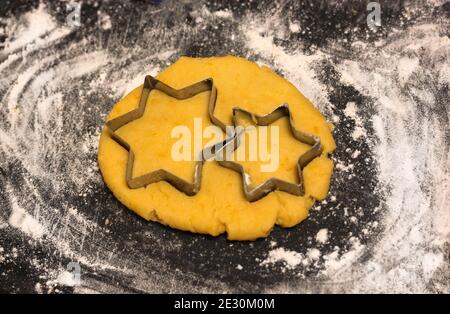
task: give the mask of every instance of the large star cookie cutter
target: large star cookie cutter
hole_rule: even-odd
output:
[[[140,98],[138,107],[131,111],[106,122],[105,124],[111,137],[115,141],[128,151],[128,157],[126,169],[126,182],[129,188],[134,189],[140,188],[161,181],[166,181],[179,190],[190,196],[197,194],[200,189],[201,183],[202,169],[204,161],[214,156],[216,151],[226,142],[221,142],[203,149],[200,153],[201,154],[195,164],[193,178],[193,183],[189,182],[178,176],[164,169],[153,171],[137,177],[133,177],[134,154],[129,144],[115,132],[120,128],[134,120],[141,118],[145,111],[148,97],[152,90],[158,90],[166,94],[179,100],[190,98],[202,92],[210,91],[208,107],[208,114],[212,123],[226,132],[226,126],[218,119],[213,115],[217,97],[217,91],[211,78],[196,83],[181,89],[175,89],[149,75],[144,78],[144,83]]]
[[[302,169],[308,165],[311,161],[322,153],[320,137],[302,132],[295,128],[294,123],[289,108],[287,104],[283,104],[267,115],[258,115],[250,112],[238,107],[233,108],[233,123],[235,127],[235,133],[224,142],[224,145],[217,150],[216,154],[223,153],[216,160],[222,166],[235,171],[241,174],[243,189],[246,199],[251,202],[258,200],[275,190],[283,191],[298,196],[304,195],[304,191]],[[227,153],[227,149],[232,152],[239,146],[241,137],[246,129],[237,124],[237,115],[242,115],[247,117],[249,121],[258,126],[266,126],[271,124],[282,117],[288,117],[290,129],[294,137],[301,142],[310,145],[312,147],[299,157],[297,164],[298,182],[294,183],[286,181],[273,177],[259,185],[255,186],[251,181],[250,175],[246,173],[244,167],[230,158]]]

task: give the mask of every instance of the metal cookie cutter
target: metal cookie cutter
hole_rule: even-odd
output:
[[[205,91],[210,91],[210,95],[208,107],[208,113],[212,123],[218,126],[225,131],[226,126],[213,115],[217,97],[217,91],[211,78],[198,82],[194,84],[178,90],[171,87],[149,75],[147,75],[144,80],[143,89],[140,98],[139,104],[137,108],[127,113],[113,119],[105,123],[112,139],[114,140],[129,152],[126,170],[126,181],[129,188],[134,189],[140,188],[161,181],[166,181],[176,188],[189,196],[193,196],[200,190],[202,170],[204,161],[214,155],[216,151],[222,146],[224,142],[218,143],[202,150],[200,158],[196,162],[193,177],[193,184],[164,169],[161,169],[133,178],[134,154],[129,144],[115,132],[117,130],[126,124],[143,116],[149,95],[152,90],[158,90],[166,94],[179,100],[187,99]]]
[[[287,104],[283,104],[267,115],[257,115],[243,109],[237,107],[233,108],[233,122],[236,130],[232,137],[228,138],[223,146],[216,153],[222,152],[225,157],[216,159],[221,166],[228,168],[240,173],[242,177],[243,188],[245,196],[249,202],[257,201],[269,193],[275,190],[283,191],[295,195],[299,196],[304,194],[302,170],[311,161],[322,153],[322,149],[319,136],[307,134],[300,131],[295,128],[289,108]],[[273,177],[261,184],[256,186],[252,184],[250,176],[245,171],[242,165],[230,160],[226,160],[226,155],[225,151],[227,147],[231,146],[232,151],[236,149],[240,143],[240,138],[246,129],[237,125],[236,118],[238,114],[245,115],[255,124],[259,126],[266,126],[285,116],[289,118],[290,129],[294,137],[301,142],[312,146],[310,149],[300,156],[297,163],[298,179],[298,183],[292,183]]]

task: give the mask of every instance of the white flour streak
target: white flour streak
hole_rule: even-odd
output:
[[[325,55],[319,52],[315,54],[308,56],[299,52],[293,54],[287,52],[281,47],[274,44],[274,35],[269,31],[272,29],[281,29],[280,25],[273,25],[273,23],[279,23],[278,17],[264,22],[257,20],[252,20],[247,24],[242,24],[242,31],[246,38],[248,48],[254,53],[260,54],[263,59],[263,63],[274,64],[277,68],[282,70],[285,77],[301,90],[314,104],[324,115],[331,116],[331,105],[325,97],[326,93],[323,86],[319,82],[314,71],[311,67],[314,63],[318,62],[323,59]]]
[[[67,63],[62,65],[57,71],[56,79],[62,79],[66,75],[71,78],[77,78],[82,76],[93,72],[99,69],[103,66],[109,61],[107,55],[102,51],[97,51],[80,56],[68,61]]]
[[[421,292],[433,290],[449,292],[448,282],[434,287],[448,272],[448,252],[450,235],[449,194],[450,189],[448,144],[445,140],[445,118],[434,113],[443,105],[449,115],[447,100],[436,99],[436,90],[450,84],[450,39],[432,22],[391,35],[375,44],[354,41],[350,57],[342,57],[318,50],[308,56],[299,49],[287,51],[275,38],[287,39],[287,33],[304,31],[297,24],[281,25],[285,18],[264,16],[248,15],[239,26],[242,36],[230,32],[230,37],[246,46],[243,51],[278,70],[307,96],[319,110],[336,124],[354,122],[353,140],[369,143],[377,162],[376,179],[385,190],[366,191],[380,195],[382,219],[361,226],[361,216],[346,213],[349,205],[340,203],[333,194],[327,201],[338,204],[331,215],[342,215],[343,222],[361,227],[361,234],[346,235],[347,243],[335,247],[330,244],[337,236],[329,226],[309,234],[308,247],[303,250],[282,247],[283,238],[271,243],[260,264],[268,270],[298,273],[301,278],[309,270],[319,270],[318,274],[279,288],[283,291],[307,291],[316,282],[318,292],[329,286],[330,292]],[[176,43],[151,42],[161,49],[153,52],[148,47],[117,50],[104,48],[100,43],[97,50],[87,41],[55,47],[73,31],[63,25],[59,25],[42,4],[19,19],[11,18],[7,21],[8,35],[4,50],[0,52],[0,89],[2,93],[0,114],[5,123],[0,123],[0,164],[2,170],[21,165],[17,185],[8,185],[6,203],[12,210],[0,218],[1,231],[9,227],[19,230],[23,235],[55,249],[54,255],[80,262],[83,266],[120,272],[130,277],[131,286],[147,291],[159,291],[162,282],[155,282],[140,268],[141,247],[126,246],[126,251],[117,253],[113,243],[127,243],[132,238],[109,234],[100,219],[118,217],[117,208],[100,208],[91,202],[87,213],[85,199],[98,199],[96,187],[103,187],[95,159],[101,123],[110,107],[126,93],[142,83],[146,74],[155,74],[168,65],[180,52]],[[351,100],[340,109],[329,101],[327,87],[318,79],[317,66],[326,61],[340,74],[340,83],[349,85],[372,102],[371,116],[363,115],[366,109]],[[207,24],[228,23],[234,18],[231,11],[210,12],[205,6],[191,13],[199,29]],[[348,160],[336,160],[336,171],[353,172],[363,150],[359,146],[348,154]],[[71,286],[69,275],[59,269],[47,279]],[[99,29],[109,29],[114,21],[105,12],[100,12]],[[169,290],[178,291],[184,287],[174,276],[165,278]],[[383,231],[368,245],[364,240],[377,226]],[[210,285],[218,289],[226,289],[224,283],[216,281]],[[172,36],[172,30],[166,29],[163,41]],[[45,282],[36,286],[36,291],[43,291]],[[36,267],[44,273],[44,267],[37,262]],[[251,267],[237,267],[243,273]],[[361,212],[373,209],[355,208]],[[342,111],[340,117],[334,114],[338,110]],[[59,195],[70,198],[68,202]]]
[[[149,73],[156,75],[176,51],[168,46],[149,55],[147,48],[138,57],[127,53],[117,59],[109,54],[108,50],[100,48],[94,50],[88,42],[68,43],[65,48],[54,47],[73,31],[58,23],[48,12],[43,4],[18,19],[8,18],[8,38],[5,44],[5,49],[0,52],[0,85],[2,92],[0,112],[6,123],[0,123],[0,156],[8,156],[0,159],[0,168],[20,162],[19,187],[11,185],[6,193],[11,212],[0,219],[1,227],[9,226],[18,230],[26,236],[49,248],[54,248],[56,258],[67,259],[79,262],[82,266],[100,271],[115,271],[127,276],[135,276],[126,260],[116,254],[116,248],[113,244],[106,249],[98,246],[97,242],[106,244],[115,241],[109,231],[100,226],[97,220],[82,211],[84,198],[93,198],[94,189],[101,181],[95,157],[101,123],[93,122],[102,120],[110,108],[102,108],[103,103],[111,106],[127,92],[143,83],[144,76]],[[46,266],[47,258],[35,262],[35,266],[41,273],[40,278],[47,278],[48,282],[36,286],[36,291],[43,291],[55,284],[72,286],[71,275],[65,271],[56,272]],[[111,18],[105,13],[99,12],[99,26],[104,30],[112,27]],[[52,202],[60,194],[80,201],[73,204],[64,199]],[[151,287],[151,281],[139,283]],[[96,210],[95,205],[88,210]],[[101,103],[95,103],[99,98]]]
[[[398,65],[399,81],[402,86],[407,82],[413,72],[415,71],[419,64],[419,60],[416,58],[403,57],[398,60]]]
[[[344,114],[348,117],[355,121],[355,125],[354,130],[352,133],[352,138],[356,140],[357,139],[361,137],[363,137],[367,135],[363,125],[363,121],[361,117],[358,114],[358,110],[355,103],[353,102],[349,102],[344,110]]]
[[[325,256],[324,257],[326,267],[322,274],[337,278],[339,272],[345,272],[345,278],[349,278],[346,273],[349,267],[354,264],[356,260],[360,257],[364,250],[365,246],[361,244],[359,240],[354,237],[350,239],[351,248],[346,252],[339,256],[339,247],[333,252]]]
[[[273,264],[278,263],[285,263],[285,265],[289,268],[293,268],[301,263],[303,259],[303,257],[300,253],[293,251],[287,250],[283,248],[277,248],[270,251],[269,252],[267,259],[262,262],[261,261],[261,265]]]

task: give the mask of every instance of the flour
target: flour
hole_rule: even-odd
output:
[[[34,239],[39,239],[44,235],[46,231],[44,226],[34,217],[28,213],[21,207],[19,205],[16,200],[14,196],[10,197],[12,211],[8,221],[9,225],[20,230],[27,235],[32,237]]]
[[[199,4],[190,14],[193,23],[190,40],[201,47],[203,35],[196,37],[206,27],[224,27],[232,46],[226,46],[222,40],[220,54],[231,53],[233,49],[259,63],[276,69],[304,93],[320,111],[355,143],[367,143],[376,161],[378,188],[370,191],[355,185],[352,189],[380,196],[382,203],[374,208],[345,203],[332,187],[329,198],[313,207],[309,218],[314,220],[314,212],[336,217],[337,230],[350,225],[361,231],[338,236],[346,240],[334,245],[336,230],[320,221],[307,237],[305,247],[284,245],[290,230],[276,240],[268,239],[266,250],[246,250],[244,255],[255,254],[255,272],[292,274],[300,280],[268,288],[272,291],[324,291],[327,286],[333,292],[400,292],[449,291],[449,285],[441,279],[448,275],[448,253],[450,234],[449,198],[450,184],[449,180],[450,156],[446,140],[449,116],[447,100],[438,99],[436,91],[450,84],[450,41],[436,21],[428,20],[372,43],[359,40],[351,43],[348,54],[340,54],[338,41],[308,54],[302,51],[302,42],[293,48],[282,45],[293,34],[308,32],[305,27],[273,12],[249,13],[237,24],[232,10],[215,11]],[[183,242],[174,240],[170,245],[148,231],[152,228],[124,213],[105,190],[96,162],[98,139],[104,119],[114,103],[142,82],[146,74],[155,75],[188,50],[182,39],[170,40],[188,26],[141,28],[142,37],[148,36],[144,46],[134,43],[127,47],[126,32],[103,43],[96,42],[101,31],[109,32],[116,24],[111,12],[99,11],[96,36],[88,37],[98,46],[88,45],[88,40],[71,42],[69,37],[77,31],[57,21],[43,3],[18,18],[8,18],[3,32],[9,35],[0,54],[0,118],[0,170],[20,169],[10,173],[18,178],[5,178],[5,211],[0,212],[0,232],[13,233],[52,251],[48,258],[55,256],[64,263],[75,261],[94,273],[126,282],[137,291],[193,291],[188,282],[197,280],[196,274],[175,272],[165,264],[160,265],[145,254],[164,242],[166,251],[176,255]],[[370,115],[363,114],[368,108],[359,106],[360,102],[351,100],[339,106],[328,97],[333,91],[320,78],[321,66],[330,63],[338,73],[339,82],[352,87],[365,97],[364,106],[372,106]],[[73,275],[62,265],[48,265],[41,259],[33,258],[31,264],[41,277],[35,286],[36,293],[46,292],[57,286],[74,286]],[[365,175],[364,168],[370,161],[363,147],[341,148],[346,142],[339,142],[338,147],[347,153],[348,159],[335,159],[335,174],[345,179],[336,183],[343,187],[347,178]],[[0,263],[21,259],[21,249],[8,248],[8,243],[0,243]],[[196,290],[229,292],[235,290],[217,279]],[[90,286],[101,291],[122,291],[117,287],[92,281]],[[241,274],[251,271],[242,261],[229,266]],[[363,223],[368,211],[383,213],[380,219]],[[132,233],[123,235],[113,227],[120,228],[126,223],[132,225]],[[152,22],[164,23],[152,14]],[[439,106],[447,106],[442,116]],[[151,271],[142,265],[151,263]],[[218,40],[212,35],[207,42]]]
[[[308,99],[310,99],[321,112],[327,116],[331,116],[331,111],[332,105],[325,97],[324,87],[320,84],[312,67],[317,62],[324,58],[324,54],[320,52],[313,55],[307,55],[299,53],[294,54],[286,52],[282,47],[274,44],[274,34],[269,33],[274,26],[270,23],[275,23],[276,18],[263,20],[251,19],[249,23],[241,26],[242,31],[245,35],[247,42],[247,47],[254,53],[260,54],[264,60],[256,60],[263,64],[265,63],[269,64],[272,63],[278,68],[282,70],[285,77],[296,85]]]
[[[108,30],[111,29],[112,25],[111,19],[109,15],[104,12],[100,11],[96,12],[98,13],[100,27],[104,30]]]
[[[321,251],[316,248],[312,248],[308,250],[307,254],[308,258],[312,261],[315,261],[319,259],[321,255]]]
[[[80,285],[79,281],[75,279],[74,274],[74,273],[65,270],[58,274],[57,279],[46,282],[47,286],[52,286],[57,284],[71,287],[75,286]]]
[[[344,111],[344,114],[348,117],[352,119],[355,123],[354,131],[352,133],[352,138],[356,140],[367,135],[365,130],[363,126],[363,122],[361,118],[357,113],[357,111],[356,104],[353,102],[349,102],[346,107]]]
[[[445,130],[433,116],[421,120],[419,110],[420,106],[432,108],[436,100],[430,92],[416,84],[417,74],[423,75],[426,68],[419,67],[419,58],[408,56],[418,55],[426,62],[439,69],[436,83],[449,84],[448,72],[450,41],[446,35],[439,35],[439,30],[430,23],[413,27],[403,35],[395,35],[388,41],[381,40],[375,44],[388,52],[380,55],[376,49],[368,49],[356,55],[353,59],[345,60],[336,64],[343,82],[354,86],[364,94],[375,100],[376,112],[371,119],[378,140],[371,145],[377,156],[380,181],[391,188],[385,198],[386,214],[383,221],[386,231],[375,245],[371,261],[356,268],[350,268],[364,253],[367,248],[358,237],[371,232],[364,228],[362,234],[351,238],[347,250],[337,247],[331,253],[321,256],[316,252],[313,256],[324,260],[325,266],[319,278],[331,277],[335,280],[345,280],[354,276],[364,276],[353,291],[422,291],[424,284],[443,269],[450,237],[448,204],[442,191],[449,191],[448,153],[443,153],[442,148],[446,147]],[[247,46],[261,55],[264,62],[272,63],[280,67],[288,78],[318,106],[320,110],[332,118],[330,111],[332,104],[322,97],[324,88],[315,78],[313,64],[332,57],[322,51],[307,56],[299,52],[287,52],[274,42],[274,35],[271,29],[279,27],[277,17],[262,22],[252,18],[243,28],[248,40]],[[261,264],[265,266],[283,261],[288,269],[305,267],[305,257],[280,247],[268,252],[266,259]],[[356,124],[351,135],[354,140],[368,140],[363,119],[355,103],[349,101],[342,113]],[[351,173],[354,168],[351,160],[338,160],[336,164],[337,170]],[[317,243],[327,242],[326,231],[321,229],[316,236]],[[359,224],[358,217],[350,216],[348,223]],[[420,264],[426,265],[422,274],[415,271]],[[361,152],[356,149],[350,156],[356,160]],[[422,189],[424,183],[431,188],[426,193]],[[394,280],[401,273],[402,280]],[[332,119],[336,124],[341,122],[337,119]],[[411,45],[412,36],[417,37]],[[407,284],[415,288],[405,288]],[[375,224],[369,229],[378,228]]]
[[[22,18],[23,23],[18,24],[14,34],[5,44],[5,53],[11,52],[19,48],[22,48],[29,44],[34,42],[38,38],[45,35],[57,27],[53,19],[47,12],[45,8],[44,4],[41,3],[38,8],[29,12],[25,14]]]
[[[328,254],[323,257],[326,265],[325,269],[323,272],[324,275],[331,275],[336,276],[339,271],[347,270],[346,268],[350,266],[357,258],[361,256],[365,247],[360,242],[357,238],[354,237],[350,239],[351,248],[346,252],[339,256],[341,250],[337,247],[332,253]]]
[[[231,12],[227,10],[219,10],[214,12],[214,15],[221,18],[232,18],[232,12]]]
[[[321,255],[321,251],[316,248],[312,248],[308,249],[307,253],[304,255],[295,251],[284,249],[286,248],[279,247],[269,251],[267,258],[260,263],[261,266],[270,267],[271,265],[275,265],[280,264],[284,267],[283,272],[287,269],[294,269],[298,266],[306,267],[310,266],[315,263],[320,259]]]
[[[300,25],[299,25],[295,23],[290,23],[289,26],[290,31],[294,33],[295,33],[300,31]]]
[[[413,58],[403,57],[398,60],[398,67],[399,81],[402,86],[406,83],[414,71],[415,71],[419,64],[419,60],[417,58]]]
[[[77,110],[84,110],[82,106],[88,97],[76,82],[103,71],[97,82],[89,79],[91,88],[95,89],[104,84],[110,87],[109,91],[113,97],[122,97],[126,89],[130,90],[126,82],[139,77],[139,83],[132,82],[133,88],[143,83],[143,76],[132,70],[128,73],[129,78],[123,76],[114,79],[115,85],[110,83],[110,75],[104,71],[107,64],[115,61],[114,57],[110,56],[103,50],[76,52],[80,55],[74,55],[61,50],[53,50],[44,57],[36,59],[30,56],[57,43],[72,32],[66,25],[58,25],[50,15],[45,5],[41,4],[38,8],[27,13],[17,20],[13,18],[8,22],[14,30],[6,42],[0,58],[0,68],[3,74],[0,83],[8,88],[1,101],[2,108],[7,110],[6,120],[0,125],[0,153],[5,153],[18,159],[28,174],[20,191],[9,185],[6,192],[11,211],[2,227],[11,226],[35,241],[41,241],[48,246],[55,245],[58,255],[78,262],[87,267],[91,267],[100,270],[111,270],[129,273],[126,267],[111,266],[108,262],[113,260],[113,252],[99,262],[101,256],[88,253],[83,249],[85,235],[80,242],[74,242],[73,229],[84,234],[92,234],[105,231],[93,220],[80,213],[76,207],[64,204],[58,204],[53,208],[43,196],[37,180],[50,180],[53,191],[62,191],[68,183],[54,169],[61,167],[60,160],[64,160],[67,153],[85,156],[96,153],[100,128],[86,132],[79,137],[69,133],[65,137],[61,132],[63,125],[75,117],[76,122],[82,126],[84,121],[77,121],[76,117],[83,115]],[[71,163],[67,164],[68,177],[80,197],[86,197],[92,183],[100,180],[96,162],[82,164],[76,159],[71,158]],[[45,286],[64,285],[73,287],[72,274],[64,271],[57,275],[38,260],[33,266],[42,271],[43,278],[49,278],[45,285],[37,284],[36,291],[42,292]],[[79,95],[69,108],[65,107],[66,89],[72,90]],[[106,14],[100,12],[102,29],[109,29],[111,22]],[[159,58],[164,60],[172,54],[173,50],[162,51]],[[12,67],[16,70],[6,71],[20,59],[23,63]],[[161,67],[156,64],[151,72],[155,75]],[[44,160],[44,156],[53,160],[50,167]],[[142,69],[141,63],[130,69]],[[16,196],[18,193],[23,194],[19,200]],[[7,256],[14,258],[14,252]],[[62,215],[53,215],[61,211]]]

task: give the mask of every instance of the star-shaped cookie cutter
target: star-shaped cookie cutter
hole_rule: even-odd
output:
[[[233,108],[233,123],[235,127],[235,133],[225,141],[223,146],[217,150],[216,154],[223,152],[222,158],[216,158],[217,162],[222,166],[233,170],[241,174],[244,194],[247,200],[251,202],[258,200],[275,190],[283,191],[298,196],[304,195],[304,191],[302,169],[310,163],[311,161],[322,153],[322,149],[319,136],[309,134],[302,132],[295,128],[291,113],[287,104],[283,104],[270,113],[265,115],[258,115],[238,107]],[[297,164],[298,183],[293,183],[273,177],[257,186],[252,185],[250,176],[241,164],[231,160],[227,160],[226,148],[231,146],[231,151],[234,151],[239,146],[241,137],[245,129],[238,125],[236,120],[238,113],[246,116],[255,124],[259,126],[266,126],[285,116],[289,118],[289,124],[291,132],[295,138],[301,142],[313,146],[299,157]]]
[[[149,75],[144,78],[144,83],[140,98],[138,107],[131,111],[106,122],[105,124],[111,137],[115,141],[128,151],[128,157],[126,169],[126,181],[129,188],[134,189],[140,188],[161,181],[166,181],[179,190],[190,196],[197,194],[200,189],[201,181],[202,169],[204,161],[214,156],[217,150],[224,145],[225,141],[204,148],[200,153],[201,154],[195,164],[193,178],[193,184],[176,175],[164,169],[153,171],[137,177],[133,177],[134,154],[129,144],[121,137],[116,132],[118,129],[127,124],[142,117],[145,111],[148,98],[152,90],[158,90],[166,94],[179,100],[190,98],[202,92],[210,91],[210,96],[208,106],[208,114],[212,123],[226,132],[226,125],[213,115],[217,97],[217,91],[211,78],[206,79],[181,89],[175,89]]]

